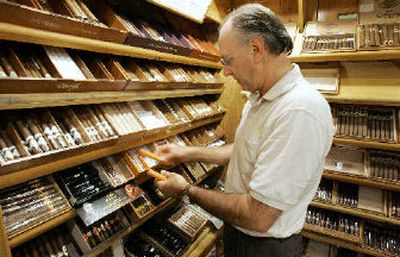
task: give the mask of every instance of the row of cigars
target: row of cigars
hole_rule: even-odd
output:
[[[211,86],[218,83],[216,71],[207,69],[175,64],[142,60],[126,57],[119,57],[72,50],[48,46],[13,43],[4,40],[0,49],[0,84],[2,93],[16,93],[64,91],[109,91],[143,89],[176,88],[178,83],[182,88],[195,88],[205,84]]]
[[[106,142],[111,142],[119,137],[136,133],[144,133],[160,129],[166,129],[182,125],[223,112],[223,108],[215,101],[206,100],[201,97],[139,101],[55,108],[50,108],[15,111],[5,111],[1,113],[3,122],[0,133],[0,166],[6,166],[62,151],[97,143]]]
[[[165,11],[144,1],[131,3],[128,7],[126,2],[120,1],[109,1],[105,0],[97,1],[69,0],[58,1],[50,0],[39,1],[31,0],[12,0],[0,2],[1,17],[0,21],[18,25],[67,34],[140,47],[176,54],[215,61],[219,61],[218,50],[199,30],[199,26]]]

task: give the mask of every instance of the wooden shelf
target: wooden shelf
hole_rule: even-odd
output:
[[[332,237],[340,238],[344,241],[353,243],[358,245],[362,243],[362,239],[361,236],[355,236],[347,233],[329,229],[322,227],[314,225],[311,225],[306,223],[305,225],[304,223],[303,231],[310,231],[312,232],[321,234],[325,236]]]
[[[314,207],[325,209],[337,212],[348,214],[359,217],[363,218],[380,222],[383,222],[395,225],[400,225],[400,219],[389,218],[381,214],[376,213],[365,210],[355,208],[347,207],[340,205],[314,200],[313,200],[310,205]]]
[[[223,9],[222,7],[219,7],[216,1],[219,1],[217,0],[212,0],[207,12],[205,18],[213,21],[218,24],[221,24],[224,18],[227,14],[226,13]]]
[[[77,216],[77,214],[75,210],[71,210],[50,220],[47,222],[27,231],[15,237],[14,237],[8,241],[11,248],[14,248],[36,237],[41,234],[46,232],[62,224],[67,221],[72,219]]]
[[[39,158],[34,161],[29,161],[29,160],[10,166],[8,170],[5,170],[6,166],[2,167],[4,171],[0,176],[0,189],[19,184],[35,178],[51,174],[51,173],[75,166],[97,159],[121,152],[142,145],[174,135],[199,127],[219,121],[223,118],[224,113],[220,113],[215,115],[197,120],[187,124],[171,127],[168,129],[161,129],[151,132],[141,132],[119,137],[114,144],[105,146],[99,143],[100,146],[96,148],[96,144],[89,148],[82,147],[71,150],[63,151]]]
[[[339,95],[325,95],[325,97],[329,102],[336,103],[367,104],[370,105],[393,106],[400,106],[400,92],[399,88],[400,80],[400,67],[395,63],[391,61],[384,62],[345,62],[340,64],[340,80]]]
[[[356,146],[366,148],[394,151],[400,151],[400,144],[396,143],[385,143],[373,141],[369,141],[353,139],[349,138],[342,138],[336,137],[333,139],[333,143],[338,144],[342,144]]]
[[[316,233],[308,231],[303,230],[301,234],[305,237],[314,240],[329,244],[336,245],[334,246],[345,248],[350,250],[368,255],[374,256],[385,257],[391,257],[396,256],[395,254],[385,253],[368,248],[367,247],[362,245],[360,246],[344,241],[340,238],[330,237]]]
[[[323,178],[341,181],[343,182],[354,183],[360,185],[373,187],[383,189],[391,190],[396,191],[400,191],[400,183],[398,182],[394,182],[382,180],[374,178],[366,177],[343,172],[339,172],[326,170],[323,173]]]
[[[400,59],[400,50],[381,50],[379,51],[365,51],[345,52],[313,54],[298,54],[290,56],[290,60],[297,63],[306,62],[318,62],[341,61],[366,61],[387,60]]]
[[[115,43],[92,39],[70,35],[37,29],[6,23],[0,22],[0,39],[22,42],[39,44],[83,50],[101,53],[106,53],[116,55],[147,59],[177,63],[220,69],[223,66],[217,62],[215,62],[182,56],[175,55],[163,52]]]
[[[166,90],[145,90],[137,91],[97,92],[69,93],[55,93],[21,94],[0,94],[0,110],[12,109],[33,108],[42,107],[61,106],[85,104],[93,104],[109,102],[121,102],[137,100],[145,100],[160,99],[176,97],[185,97],[210,94],[221,94],[224,88],[218,88],[216,89],[188,89]]]

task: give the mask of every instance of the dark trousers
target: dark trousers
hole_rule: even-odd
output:
[[[280,239],[276,238],[254,237],[247,235],[231,226],[226,224],[224,230],[224,236],[223,240],[224,244],[224,253],[225,257],[300,257],[302,252],[302,239],[299,234],[293,235],[287,238]]]

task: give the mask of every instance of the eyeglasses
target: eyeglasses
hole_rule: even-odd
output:
[[[239,51],[241,49],[246,46],[248,45],[246,44],[241,45],[239,48],[238,48],[231,54],[225,57],[221,57],[220,62],[221,64],[225,66],[229,66],[229,64],[234,57]]]

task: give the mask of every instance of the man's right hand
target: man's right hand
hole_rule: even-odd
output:
[[[190,147],[181,146],[174,144],[167,144],[159,147],[159,148],[156,152],[156,153],[160,158],[159,163],[164,166],[170,167],[178,165],[180,163],[188,161],[186,154],[187,155],[189,148]]]

